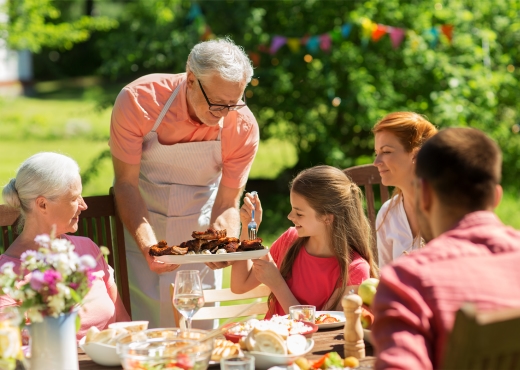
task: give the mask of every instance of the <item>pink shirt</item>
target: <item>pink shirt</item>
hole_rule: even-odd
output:
[[[335,257],[328,257],[324,258],[312,256],[302,247],[294,263],[291,276],[287,281],[287,285],[300,304],[307,304],[316,306],[316,310],[321,310],[327,302],[335,289],[337,281],[340,277],[340,269],[338,261]],[[296,229],[291,227],[275,241],[270,249],[270,253],[279,269],[287,251],[298,237]],[[348,267],[349,279],[348,285],[358,285],[363,281],[370,277],[370,271],[368,262],[363,259],[357,252],[353,252],[352,261]],[[282,315],[286,314],[279,303],[277,301],[275,309],[275,314]],[[266,318],[271,317],[268,314]]]
[[[97,245],[89,238],[70,235],[61,235],[65,238],[72,242],[75,246],[75,251],[79,256],[86,255],[90,255],[97,259],[97,265],[94,269],[95,279],[89,292],[84,299],[84,302],[79,313],[81,320],[81,325],[80,329],[77,333],[78,340],[85,336],[88,329],[92,326],[96,326],[100,330],[104,330],[111,323],[115,322],[117,313],[113,302],[108,293],[109,289],[115,282],[113,276],[113,270],[106,262],[104,258],[100,256],[101,252]],[[15,265],[15,272],[19,274],[20,260],[4,255],[0,255],[0,266],[7,262],[13,262]],[[0,307],[15,305],[15,301],[6,295],[0,297]]]
[[[474,302],[479,310],[491,310],[508,307],[520,307],[520,232],[502,224],[496,215],[490,212],[480,211],[466,215],[455,227],[428,243],[426,247],[407,256],[402,257],[382,269],[381,278],[372,308],[375,315],[375,321],[372,327],[372,335],[377,357],[376,369],[432,369],[441,367],[446,344],[453,325],[456,312],[464,302]]]
[[[165,104],[177,86],[181,86],[178,94],[157,130],[159,142],[164,145],[171,145],[179,143],[210,141],[216,140],[219,132],[219,126],[211,127],[194,121],[189,117],[186,99],[186,73],[180,74],[152,74],[141,77],[123,88],[116,100],[112,113],[109,145],[113,156],[128,164],[139,164],[141,160],[143,137],[152,130],[154,124]],[[245,185],[252,164],[258,148],[259,138],[259,129],[255,118],[247,106],[237,111],[232,111],[225,117],[221,136],[223,165],[221,183],[225,186],[237,189]]]

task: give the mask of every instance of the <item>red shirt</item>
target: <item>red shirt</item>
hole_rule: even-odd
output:
[[[455,227],[428,243],[425,248],[399,259],[382,269],[380,281],[373,305],[375,320],[372,329],[372,336],[377,355],[376,369],[429,369],[442,367],[442,361],[447,340],[453,325],[456,312],[464,302],[474,302],[479,310],[490,310],[508,307],[520,307],[520,232],[502,224],[496,215],[490,212],[481,211],[467,214]]]
[[[293,264],[291,276],[287,281],[287,285],[300,304],[310,305],[314,305],[318,311],[322,309],[329,299],[335,289],[338,280],[340,276],[340,269],[338,261],[335,257],[316,257],[309,254],[303,246]],[[270,249],[270,253],[279,269],[287,251],[298,237],[296,229],[291,227],[275,241]],[[370,277],[370,271],[368,262],[363,259],[358,253],[353,252],[352,261],[348,267],[349,277],[349,281],[347,285],[358,285],[363,281]],[[282,315],[286,314],[277,301],[275,309],[275,314]],[[267,314],[266,319],[271,316]]]

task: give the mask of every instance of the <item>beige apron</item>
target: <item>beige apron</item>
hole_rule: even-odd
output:
[[[156,131],[169,109],[179,90],[180,84],[172,94],[162,110],[151,131],[144,137],[139,182],[139,188],[150,215],[149,221],[158,240],[166,240],[169,245],[176,245],[191,238],[191,233],[196,230],[205,231],[210,223],[211,212],[220,181],[222,168],[221,141],[221,127],[216,141],[193,142],[170,145],[163,145],[159,143]],[[126,229],[125,237],[129,276],[132,316],[133,320],[149,320],[149,328],[174,326],[173,308],[170,296],[170,284],[174,282],[176,272],[182,270],[203,269],[204,264],[186,264],[171,273],[159,274],[151,272],[141,252]],[[203,288],[222,288],[222,270],[215,270],[207,274],[203,282]],[[206,328],[213,328],[213,321],[194,322],[193,327]]]

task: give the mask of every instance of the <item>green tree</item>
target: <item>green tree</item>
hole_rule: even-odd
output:
[[[27,49],[36,53],[45,47],[69,50],[76,44],[88,40],[94,31],[106,31],[117,27],[117,21],[108,17],[102,17],[82,16],[75,20],[65,21],[61,18],[61,12],[52,0],[8,0],[0,10],[0,13],[4,13],[8,16],[7,21],[0,22],[0,38],[6,40],[11,49]]]
[[[415,111],[425,115],[438,127],[471,126],[484,130],[498,141],[504,152],[504,181],[513,186],[520,173],[519,101],[516,97],[519,86],[519,77],[520,0],[491,0],[487,1],[447,0],[404,1],[394,0],[340,1],[199,1],[204,18],[189,19],[193,3],[174,0],[138,0],[126,4],[120,20],[121,27],[102,42],[104,64],[102,72],[115,78],[137,71],[141,74],[158,71],[182,72],[189,49],[199,40],[206,23],[217,36],[229,35],[247,50],[261,53],[261,62],[254,72],[259,85],[248,87],[249,103],[259,122],[263,139],[273,136],[289,139],[298,149],[299,159],[293,171],[321,163],[344,167],[371,162],[373,149],[372,126],[387,113],[400,110]],[[309,52],[303,45],[297,53],[284,46],[274,55],[258,51],[259,44],[268,48],[274,34],[293,37],[331,33],[335,34],[331,50]],[[403,43],[394,50],[388,35],[373,43],[361,27],[367,20],[408,30]],[[443,34],[437,40],[429,30],[444,24],[454,25],[454,37],[451,43]],[[348,38],[337,37],[343,24],[353,25]]]

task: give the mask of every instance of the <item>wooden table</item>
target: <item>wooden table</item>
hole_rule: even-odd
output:
[[[313,337],[315,344],[312,352],[308,355],[306,357],[310,359],[315,360],[319,358],[328,352],[335,351],[339,353],[344,358],[344,351],[343,328],[338,329],[335,329],[319,331],[313,334]],[[101,370],[114,369],[114,370],[123,369],[120,367],[104,367],[95,363],[78,347],[79,366],[80,370]],[[373,353],[373,348],[369,343],[365,341],[366,354],[368,357],[361,362],[363,365],[368,366],[373,365],[374,360]]]

